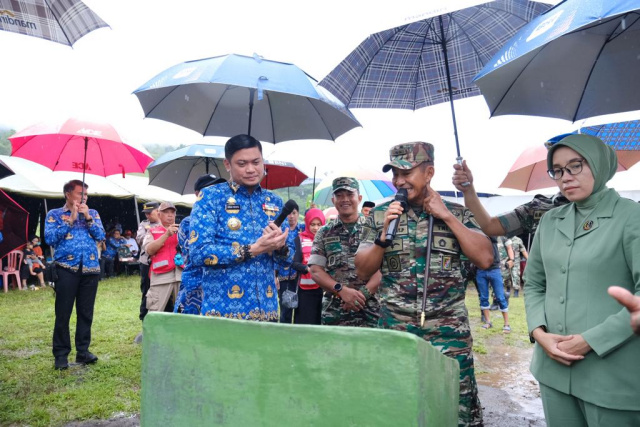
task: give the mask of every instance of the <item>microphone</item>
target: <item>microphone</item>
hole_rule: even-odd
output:
[[[394,239],[396,234],[400,218],[399,216],[398,218],[392,219],[389,224],[386,234],[386,241],[390,242]],[[400,202],[403,210],[406,212],[408,206],[408,202],[407,197],[408,197],[407,190],[403,188],[400,188],[395,196],[394,200]]]
[[[289,214],[290,214],[296,209],[296,205],[295,201],[291,200],[288,200],[283,207],[281,212],[278,216],[274,221],[274,224],[279,227],[280,227]]]

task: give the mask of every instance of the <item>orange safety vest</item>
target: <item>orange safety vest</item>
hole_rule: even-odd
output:
[[[176,233],[168,238],[158,252],[151,257],[150,269],[153,273],[158,274],[167,273],[173,271],[176,267],[174,259],[177,253],[178,238]],[[161,224],[149,230],[155,240],[159,239],[167,231]]]

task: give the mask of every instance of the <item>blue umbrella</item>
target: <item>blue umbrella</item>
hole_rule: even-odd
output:
[[[590,117],[640,109],[640,86],[637,76],[640,63],[640,2],[629,0],[567,0],[532,21],[524,27],[502,48],[476,77],[475,81],[487,101],[492,115],[520,114],[559,118],[575,121]]]
[[[479,95],[479,90],[471,83],[472,79],[511,36],[520,28],[536,16],[548,9],[548,5],[522,0],[497,0],[408,24],[371,35],[352,51],[320,84],[328,89],[351,108],[396,108],[413,110],[444,102],[450,102],[458,157],[460,153],[453,100]]]
[[[620,122],[584,127],[573,133],[581,133],[596,136],[612,147],[617,151],[625,151],[640,150],[640,120],[634,120],[630,121]]]
[[[149,173],[149,184],[182,194],[193,194],[196,181],[205,174],[211,174],[229,181],[230,176],[223,164],[225,158],[223,146],[200,144],[194,144],[164,154],[146,167]],[[308,177],[292,163],[281,161],[264,159],[264,165],[266,174],[260,185],[264,188],[273,189],[297,186]]]
[[[306,139],[324,139],[333,140],[360,124],[345,106],[326,90],[318,86],[315,80],[293,64],[265,60],[259,56],[226,55],[178,64],[164,71],[137,89],[134,93],[138,98],[146,116],[171,122],[191,129],[205,136],[232,136],[240,134],[249,134],[260,140],[275,143],[289,140]]]

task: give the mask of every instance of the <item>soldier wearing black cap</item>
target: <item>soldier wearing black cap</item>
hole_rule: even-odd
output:
[[[361,211],[361,212],[364,216],[368,216],[371,210],[371,209],[375,207],[375,203],[371,201],[365,201],[362,206]]]
[[[149,258],[142,246],[144,238],[150,229],[160,224],[158,216],[158,211],[159,203],[155,201],[144,203],[142,212],[146,215],[146,219],[141,222],[137,231],[136,237],[136,241],[140,249],[140,255],[139,259],[140,265],[141,284],[140,287],[142,295],[141,301],[139,319],[143,320],[148,311],[146,307],[146,296],[150,286],[149,271]],[[134,341],[140,343],[142,335],[141,333],[137,335]]]

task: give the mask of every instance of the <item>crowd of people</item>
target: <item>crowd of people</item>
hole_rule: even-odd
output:
[[[464,206],[443,200],[433,188],[435,146],[421,141],[395,145],[382,171],[392,171],[394,185],[406,192],[406,200],[399,198],[376,204],[362,201],[357,178],[340,176],[332,182],[332,201],[339,215],[329,222],[315,205],[301,212],[297,203],[286,203],[293,210],[284,218],[281,198],[260,186],[264,173],[261,143],[249,135],[238,135],[226,142],[224,164],[231,178],[228,182],[209,175],[199,178],[194,189],[198,198],[189,217],[176,224],[176,207],[170,202],[144,204],[145,219],[135,235],[115,230],[101,250],[113,259],[122,245],[139,253],[142,297],[139,316],[142,321],[149,310],[257,321],[391,329],[411,333],[427,341],[460,364],[459,425],[482,425],[483,417],[475,378],[471,330],[465,300],[470,271],[474,269],[485,329],[491,328],[490,287],[504,320],[503,331],[509,334],[508,297],[524,296],[531,341],[536,343],[531,369],[540,384],[547,425],[640,425],[640,370],[634,368],[640,342],[640,310],[640,284],[640,207],[604,186],[618,168],[615,152],[594,136],[570,135],[551,142],[548,157],[549,173],[561,192],[553,198],[538,196],[528,203],[500,216],[490,216],[480,202],[473,185],[473,175],[467,163],[454,166],[453,183],[464,195]],[[100,271],[99,243],[106,240],[99,214],[87,206],[86,185],[73,180],[64,187],[66,206],[48,212],[44,239],[55,248],[56,282],[56,318],[53,337],[53,351],[56,369],[67,369],[70,350],[69,321],[75,300],[78,319],[75,338],[77,363],[94,363],[99,359],[89,351],[93,310]],[[517,236],[526,232],[536,234],[529,253]],[[526,260],[523,287],[519,260]],[[105,261],[105,271],[114,271]]]

